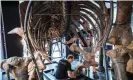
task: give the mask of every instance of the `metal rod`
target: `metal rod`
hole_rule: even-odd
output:
[[[104,55],[105,67],[106,79],[107,80],[109,80],[109,76],[107,66],[106,62],[107,63],[106,59],[105,48],[107,40],[111,30],[113,21],[113,1],[111,1],[110,4],[111,8],[109,9],[111,9],[110,14],[110,18],[109,29],[107,35],[103,44],[103,51]]]
[[[52,48],[53,45],[51,41],[50,40],[49,51],[49,55],[51,56],[53,52],[52,49],[53,51],[53,46]],[[50,61],[52,59],[50,56]]]
[[[3,43],[4,54],[4,58],[7,58],[7,53],[6,42],[5,33],[4,26],[3,13],[1,13],[1,17],[2,21],[1,21],[3,25],[2,26],[2,30],[1,28],[2,33]]]
[[[25,15],[24,24],[24,33],[26,36],[25,38],[27,42],[28,41],[28,37],[27,39],[28,35],[26,32],[27,32],[27,27],[29,14],[31,6],[32,1],[30,0],[27,7]],[[35,58],[33,53],[31,51],[31,53],[33,60],[33,61],[35,65],[38,78],[38,80],[42,80],[40,78],[39,72],[39,69],[36,63]],[[28,42],[27,43],[28,45]],[[30,49],[30,48],[29,47],[29,49]]]
[[[63,53],[62,50],[63,52],[62,47],[61,41],[60,43],[61,47],[60,45],[61,49],[61,57],[63,56],[62,53]],[[62,41],[62,37],[60,40]]]

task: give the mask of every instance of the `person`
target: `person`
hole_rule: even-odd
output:
[[[67,58],[68,59],[62,59],[59,61],[55,75],[56,79],[59,80],[67,80],[67,78],[71,78],[72,79],[76,78],[76,72],[77,70],[78,72],[78,67],[79,67],[83,65],[78,65],[78,66],[75,70],[75,71],[72,71],[71,66],[71,62],[73,62],[74,58],[74,56],[70,54],[69,54]]]

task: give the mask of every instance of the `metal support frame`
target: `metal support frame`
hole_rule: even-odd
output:
[[[100,53],[99,58],[99,66],[101,72],[101,67],[103,67],[103,47],[101,47],[100,51],[99,55]]]
[[[1,22],[2,18],[2,10],[1,1],[0,3],[0,44],[1,42],[0,47],[0,60],[4,59],[4,56],[2,43],[2,31],[1,33],[2,29],[2,22],[1,24],[2,20]],[[3,76],[3,74],[2,76],[3,71],[4,70],[0,69],[0,80],[2,80]]]
[[[3,18],[2,13],[2,5],[0,8],[0,44],[1,42],[0,47],[0,60],[4,59],[4,57],[3,46],[2,43],[3,45],[2,33],[3,21],[3,20],[2,16]],[[0,4],[1,6],[1,1]]]
[[[0,47],[0,60],[6,59],[7,58],[7,54],[6,41],[5,36],[4,23],[3,16],[2,7],[2,3],[0,1],[0,44],[1,42]],[[4,74],[4,70],[0,69],[0,80],[3,80],[4,79],[3,74]]]
[[[57,44],[60,54],[62,54],[61,51],[62,47],[61,49],[61,45],[60,48],[58,42]]]
[[[7,58],[7,52],[6,43],[5,34],[4,23],[2,10],[2,5],[1,7],[1,16],[0,14],[1,18],[1,23],[2,21],[1,26],[1,36],[2,42],[3,52],[3,56],[4,54],[3,58]]]
[[[24,33],[26,37],[25,38],[27,42],[27,45],[29,45],[29,43],[28,43],[29,39],[27,38],[28,34],[26,32],[27,32],[28,17],[29,17],[30,8],[31,8],[32,0],[29,1],[28,6],[27,6],[26,13],[25,13],[25,19],[24,19]],[[41,80],[40,76],[41,77],[39,73],[39,69],[35,60],[35,58],[33,52],[30,52],[34,63],[35,65],[36,71],[37,72],[38,80]],[[28,50],[31,51],[31,50]],[[30,49],[30,48],[29,48]]]
[[[52,45],[53,45],[51,41],[50,42],[48,54],[51,56],[52,54]],[[51,60],[51,57],[48,58]]]
[[[106,80],[110,80],[109,77],[109,75],[106,62],[107,62],[106,59],[105,55],[106,56],[104,45],[105,47],[106,45],[106,43],[111,30],[113,22],[113,1],[110,1],[110,7],[111,5],[110,10],[111,8],[110,15],[110,19],[109,28],[106,39],[105,40],[103,44],[103,51],[104,57],[105,69],[106,76]]]
[[[61,39],[57,40],[56,38],[56,42],[52,43],[51,41],[51,50],[50,48],[51,52],[50,50],[51,54],[50,52],[51,56],[50,54],[51,57],[54,52],[55,50],[55,47],[58,47],[58,49],[60,53],[60,54],[62,58],[62,43],[59,47],[58,41],[59,42],[61,43]],[[54,45],[56,46],[53,46]]]

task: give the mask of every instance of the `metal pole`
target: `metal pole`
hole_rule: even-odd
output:
[[[2,8],[1,1],[0,3],[0,60],[2,60],[6,58],[7,58],[7,54],[6,43],[5,35],[4,24],[3,17]],[[4,71],[1,69],[0,70],[0,80],[3,80],[4,79],[3,74]],[[6,74],[9,75],[9,73]],[[8,77],[7,76],[7,78],[8,78]]]
[[[2,10],[1,1],[0,4],[0,60],[4,59],[4,56],[2,43],[2,31],[1,33],[2,29],[1,31],[2,26],[3,26],[1,22],[3,21],[1,21],[2,19]],[[2,76],[3,78],[2,74],[3,72],[1,68],[0,70],[0,80],[2,80]]]
[[[3,23],[2,18],[3,20],[2,15],[2,6],[0,1],[0,60],[3,60],[4,58],[3,46],[1,45],[3,44],[2,37],[2,31]]]
[[[106,76],[106,80],[109,80],[109,75],[107,67],[107,66],[106,62],[107,63],[106,59],[105,48],[107,40],[111,30],[113,22],[113,1],[110,1],[110,7],[111,5],[110,10],[111,8],[110,13],[110,18],[109,29],[107,35],[107,36],[103,44],[103,51],[104,57],[105,69]]]
[[[28,18],[31,6],[32,2],[31,0],[30,0],[27,7],[25,15],[24,24],[24,34],[26,35],[25,40],[26,38],[26,41],[28,41],[27,35],[28,36],[27,32],[26,34],[27,30]],[[35,65],[36,70],[38,78],[38,80],[41,80],[39,72],[39,69],[35,60],[34,54],[31,52],[31,54],[33,61]],[[28,42],[27,42],[27,44],[28,46]],[[29,49],[30,49],[30,48],[29,47]]]
[[[103,80],[101,79],[103,78],[101,74],[105,72],[103,64],[103,57],[104,59],[103,54],[103,47],[101,47],[99,54],[100,54],[99,57],[99,68],[100,72],[98,73],[99,75],[99,80]]]
[[[104,62],[105,66],[104,64],[105,68],[106,80],[109,80],[109,75],[108,71],[106,58],[105,49],[103,48],[104,60]],[[106,46],[106,45],[105,44],[105,46]]]
[[[51,56],[52,56],[53,52],[53,46],[52,41],[50,41],[50,45],[48,46],[49,48],[48,54]],[[52,58],[51,57],[48,59],[52,60]]]
[[[1,10],[1,21],[2,19],[1,23],[2,21],[1,26],[2,24],[1,29],[1,34],[2,42],[3,46],[2,44],[3,50],[3,52],[4,56],[2,57],[7,58],[7,50],[6,45],[5,32],[4,27],[3,14]],[[1,9],[2,11],[2,7],[1,5]]]

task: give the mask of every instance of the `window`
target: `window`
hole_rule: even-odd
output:
[[[52,52],[51,56],[55,58],[61,57],[61,42],[58,42],[52,45]],[[53,42],[55,42],[54,40]]]
[[[53,40],[53,43],[51,51],[51,56],[53,57],[52,61],[57,61],[58,62],[61,58],[65,58],[66,56],[66,46],[63,44],[61,44],[65,41],[65,37],[63,37],[63,39],[62,37],[60,41],[56,40]]]

